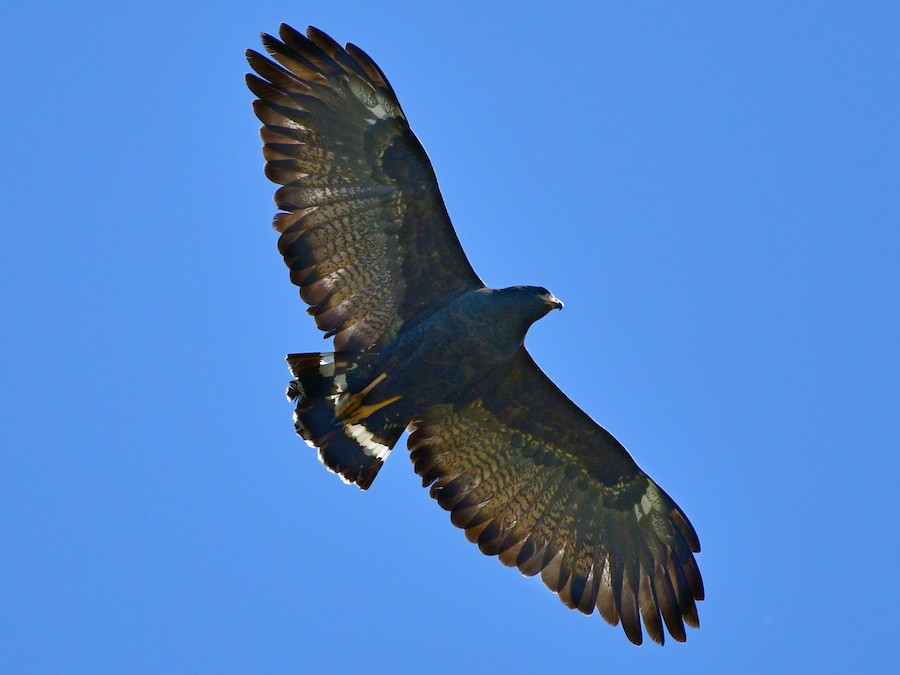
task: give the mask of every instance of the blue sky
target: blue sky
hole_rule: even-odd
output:
[[[0,670],[7,672],[404,672],[440,667],[466,672],[761,672],[876,672],[895,664],[898,534],[896,487],[900,395],[900,10],[895,3],[588,3],[582,5],[449,3],[440,10],[421,3],[170,3],[19,4],[4,9],[0,153],[6,242],[0,249],[2,404],[0,487]],[[401,444],[367,494],[339,483],[293,433],[283,354],[327,348],[289,282],[268,223],[274,210],[244,76],[243,50],[281,22],[318,27],[369,52],[386,72],[434,164],[451,216],[475,269],[491,286],[530,283],[548,286],[567,306],[534,326],[527,343],[537,361],[575,401],[619,438],[692,519],[704,548],[698,557],[708,596],[686,645],[631,647],[620,630],[567,610],[542,585],[479,554],[423,491]]]

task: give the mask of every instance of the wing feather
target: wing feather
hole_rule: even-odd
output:
[[[345,48],[312,26],[306,36],[283,24],[277,37],[262,35],[262,42],[271,59],[249,49],[246,56],[255,73],[247,76],[247,85],[257,97],[253,109],[263,124],[261,132],[267,177],[279,186],[274,198],[281,211],[273,222],[280,234],[279,249],[319,327],[334,339],[337,350],[360,350],[389,343],[403,327],[417,323],[464,292],[483,285],[467,261],[449,219],[428,158],[409,127],[398,100],[382,71],[360,48],[350,45]]]
[[[539,370],[523,348],[506,372],[493,373],[470,391],[467,401],[434,405],[412,421],[409,443],[415,469],[443,508],[451,512],[451,519],[487,555],[497,555],[506,566],[516,565],[525,576],[540,573],[543,581],[567,605],[589,615],[595,609],[613,626],[620,622],[628,638],[637,645],[643,641],[643,628],[651,639],[662,645],[667,631],[677,642],[686,640],[684,625],[697,626],[696,602],[703,599],[703,585],[693,554],[701,550],[694,529],[677,505],[636,464],[618,442],[577,407]]]

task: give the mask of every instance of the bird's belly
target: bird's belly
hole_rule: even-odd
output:
[[[479,333],[471,331],[469,326],[442,325],[440,329],[424,330],[402,349],[397,350],[385,364],[385,371],[393,379],[398,391],[412,407],[417,409],[452,400],[461,401],[466,398],[465,393],[472,385],[493,373],[514,355],[516,348],[501,350],[487,348]]]

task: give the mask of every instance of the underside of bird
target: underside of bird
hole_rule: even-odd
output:
[[[426,414],[436,401],[454,400],[458,405],[470,403],[485,379],[506,376],[510,362],[522,352],[525,335],[531,324],[552,309],[562,307],[562,302],[542,287],[519,286],[500,290],[481,288],[470,290],[412,327],[401,329],[397,336],[379,351],[291,354],[286,358],[294,379],[287,388],[287,397],[296,404],[294,418],[296,432],[318,451],[321,462],[344,480],[367,490],[400,436],[414,418]]]
[[[262,35],[269,58],[248,49],[248,60],[256,75],[247,75],[261,129],[266,176],[281,186],[276,190],[278,248],[317,326],[334,339],[333,351],[288,355],[293,379],[286,394],[296,404],[295,429],[344,480],[368,488],[404,430],[409,430],[410,456],[424,486],[479,549],[528,576],[537,575],[567,606],[621,625],[632,643],[641,644],[644,628],[653,641],[686,640],[685,626],[698,627],[697,604],[705,595],[695,556],[701,543],[682,509],[637,465],[623,446],[567,397],[536,364],[522,344],[528,325],[562,303],[541,287],[487,288],[472,268],[453,229],[429,161],[383,72],[367,54],[351,43],[344,47],[311,26],[305,35],[283,24],[277,37]]]

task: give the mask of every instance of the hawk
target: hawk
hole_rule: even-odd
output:
[[[485,286],[469,264],[452,226],[429,161],[383,72],[364,51],[350,43],[343,47],[312,26],[305,35],[283,24],[277,38],[263,33],[262,42],[272,60],[250,49],[246,55],[255,74],[246,75],[261,127],[266,176],[276,184],[278,248],[317,326],[334,339],[332,352],[288,354],[296,432],[318,451],[320,461],[344,480],[367,490],[404,430],[416,473],[451,519],[482,552],[541,580],[569,607],[590,615],[595,608],[610,625],[620,624],[631,643],[642,644],[642,624],[652,640],[663,645],[666,630],[677,642],[686,640],[685,625],[699,627],[696,603],[705,596],[694,554],[700,550],[698,536],[682,510],[633,460],[624,447],[569,399],[537,366],[523,344],[529,326],[563,303],[544,288],[525,285],[496,290]]]

